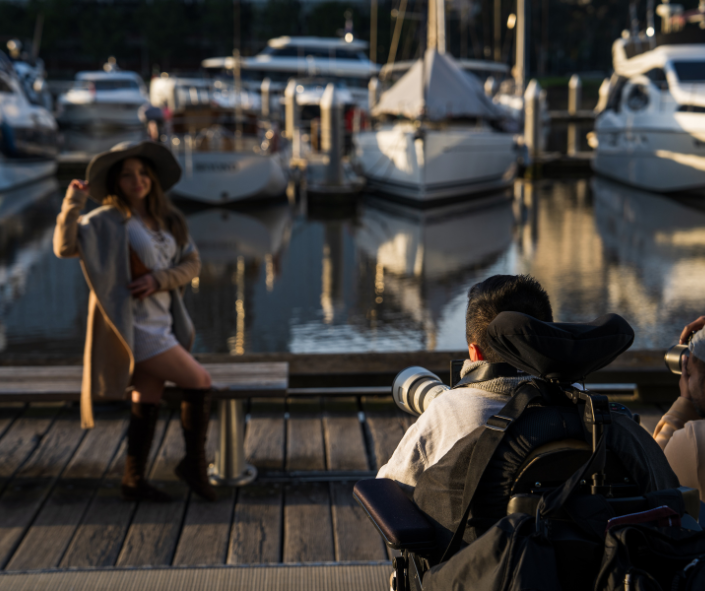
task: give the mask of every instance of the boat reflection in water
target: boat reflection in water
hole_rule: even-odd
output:
[[[686,206],[671,198],[637,189],[630,188],[601,178],[594,178],[592,183],[596,224],[604,245],[607,263],[605,283],[610,286],[609,303],[637,324],[641,348],[658,347],[671,340],[675,343],[679,332],[674,330],[670,336],[656,333],[659,327],[684,325],[703,313],[703,299],[705,295],[705,212]]]
[[[375,267],[374,284],[375,303],[373,321],[378,324],[386,320],[381,315],[389,315],[389,321],[394,322],[399,311],[423,328],[425,339],[423,348],[434,351],[438,346],[438,333],[445,319],[448,326],[450,342],[462,343],[464,338],[464,318],[468,289],[506,252],[512,241],[514,221],[511,201],[505,192],[465,203],[425,210],[394,204],[381,200],[368,200],[363,208],[360,221],[361,227],[356,236],[356,245]],[[446,342],[442,348],[450,348]]]
[[[292,222],[292,213],[288,203],[264,208],[252,209],[242,212],[223,209],[209,209],[186,214],[191,236],[198,247],[202,262],[201,276],[192,282],[186,301],[198,331],[196,348],[211,351],[222,351],[222,343],[227,343],[230,354],[241,354],[245,352],[245,318],[251,323],[251,309],[256,298],[253,294],[254,284],[263,279],[266,291],[271,291],[281,270],[281,257],[289,242]],[[246,314],[246,304],[250,311]]]

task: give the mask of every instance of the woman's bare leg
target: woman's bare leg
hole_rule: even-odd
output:
[[[161,381],[162,387],[156,402],[161,399],[164,381],[171,381],[181,388],[196,389],[208,389],[211,385],[210,374],[193,358],[194,357],[179,344],[156,356],[136,364],[133,382],[136,391],[138,388],[138,378],[141,386],[145,391],[144,395],[140,390],[138,394],[154,398],[156,392],[154,385],[157,381]]]

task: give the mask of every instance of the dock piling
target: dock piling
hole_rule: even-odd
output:
[[[297,101],[297,81],[292,78],[287,85],[284,93],[285,99],[285,136],[292,144],[292,158],[297,159],[301,157],[300,119],[300,113]]]
[[[339,100],[334,84],[329,82],[320,101],[321,117],[321,148],[328,158],[326,177],[327,184],[337,186],[341,185],[343,181],[343,168],[342,164],[343,146],[343,106]]]
[[[270,111],[270,98],[271,82],[270,78],[266,77],[262,80],[261,87],[261,113],[262,117],[265,121],[269,119],[271,114]]]
[[[368,87],[368,104],[370,113],[379,100],[380,90],[379,79],[376,77],[372,77],[369,82]]]
[[[569,114],[575,116],[581,110],[582,94],[582,80],[578,74],[573,74],[570,79],[568,85],[569,89],[568,106],[568,110]],[[573,156],[577,154],[580,148],[579,141],[578,126],[574,121],[568,124],[567,137],[567,151],[568,155]]]
[[[525,119],[524,140],[532,163],[537,163],[541,154],[542,126],[541,111],[542,90],[540,85],[536,79],[532,79],[529,83],[524,95],[525,111]]]

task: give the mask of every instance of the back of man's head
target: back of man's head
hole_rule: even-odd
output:
[[[547,293],[535,279],[528,275],[495,275],[473,286],[468,293],[468,303],[466,315],[466,337],[468,345],[473,343],[479,346],[485,360],[494,363],[503,361],[490,346],[487,337],[487,327],[501,311],[512,311],[524,313],[543,321],[553,322],[551,303]]]

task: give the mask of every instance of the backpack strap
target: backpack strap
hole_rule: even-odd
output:
[[[531,382],[523,383],[518,386],[508,402],[499,413],[490,417],[486,422],[484,431],[480,436],[471,455],[470,463],[466,478],[463,496],[463,504],[466,508],[455,532],[440,562],[447,560],[459,550],[467,524],[473,498],[480,481],[496,450],[502,441],[508,428],[524,411],[532,401],[543,397],[543,392],[533,380]]]

